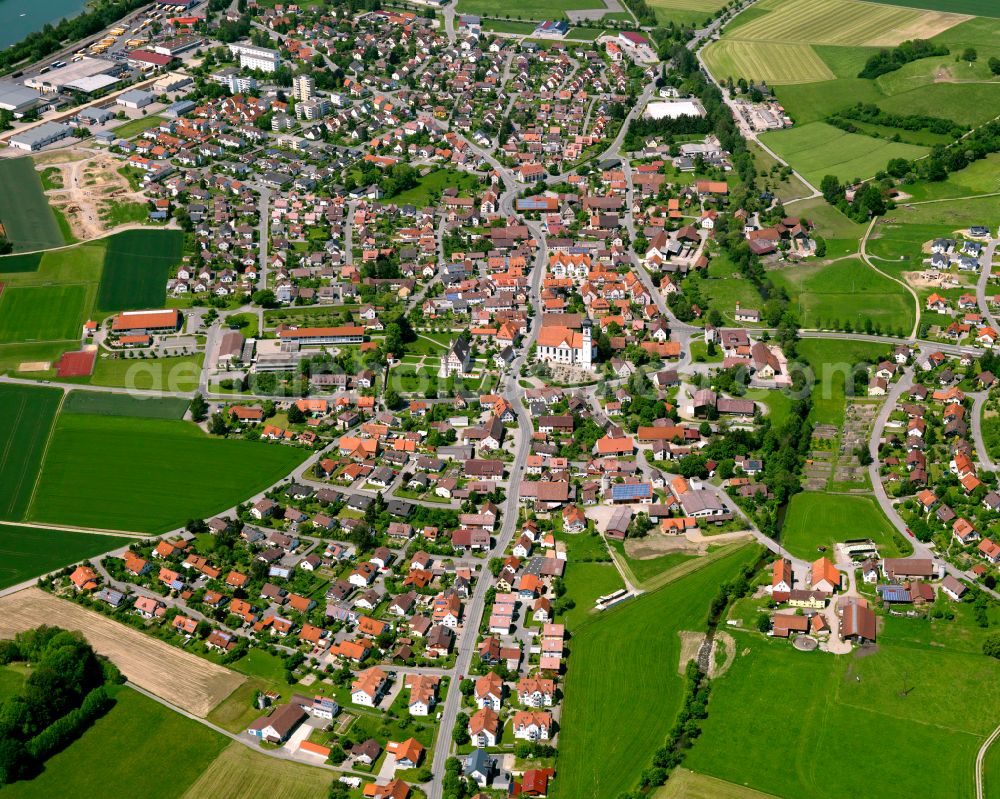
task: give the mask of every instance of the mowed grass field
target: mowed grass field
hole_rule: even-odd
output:
[[[831,553],[835,543],[857,538],[869,538],[878,546],[880,554],[885,557],[897,557],[908,553],[901,552],[894,530],[872,497],[803,492],[794,495],[790,501],[784,525],[781,531],[781,544],[794,556],[810,561],[822,556],[817,547],[824,546]]]
[[[881,325],[883,330],[910,332],[915,317],[915,305],[912,297],[903,286],[881,275],[857,259],[851,258],[826,265],[802,266],[770,271],[769,275],[774,283],[785,288],[796,307],[802,326],[809,328],[839,328],[849,321],[856,328],[869,319]]]
[[[652,799],[776,799],[772,795],[762,793],[746,787],[694,772],[682,767],[672,772],[667,783],[651,795]]]
[[[881,4],[902,6],[978,16],[991,17],[1000,17],[1000,8],[994,0],[879,0]]]
[[[825,175],[832,174],[842,181],[870,178],[893,158],[915,159],[927,154],[929,148],[845,132],[821,121],[765,134],[760,139],[786,161],[792,164],[813,185],[818,186]]]
[[[678,669],[680,654],[679,630],[704,630],[709,604],[720,583],[735,575],[740,567],[757,557],[759,549],[749,546],[661,589],[596,616],[574,629],[572,661],[566,679],[556,780],[550,793],[560,799],[614,799],[637,785],[639,774],[651,764],[651,758],[675,720],[684,687]]]
[[[835,75],[809,44],[798,43],[766,42],[724,38],[708,46],[704,52],[704,59],[711,73],[720,79],[730,78],[735,81],[742,77],[749,80],[771,84],[787,84],[808,83],[835,79]]]
[[[176,230],[149,229],[124,231],[107,239],[107,252],[96,305],[103,311],[115,311],[162,307],[165,299],[165,287],[170,268],[180,262],[183,245],[183,232]]]
[[[200,353],[193,356],[179,356],[144,360],[140,359],[120,359],[98,358],[89,381],[92,386],[125,387],[138,390],[148,390],[182,392],[195,390],[198,386],[204,354]]]
[[[328,771],[298,763],[275,759],[255,752],[240,743],[233,742],[218,756],[190,788],[181,794],[182,799],[273,799],[276,795],[284,799],[314,799],[325,796],[335,775]]]
[[[4,786],[4,795],[17,799],[48,799],[55,796],[107,796],[112,785],[128,786],[123,792],[130,796],[146,799],[178,799],[210,766],[229,741],[225,737],[129,688],[122,686],[113,688],[116,705],[67,748],[47,761],[43,772],[32,780]],[[274,785],[274,796],[280,795],[280,786]]]
[[[208,517],[230,507],[277,481],[307,457],[304,450],[255,442],[210,438],[192,423],[170,420],[64,413],[58,419],[28,516],[31,521],[145,533],[161,533],[183,524],[187,519]]]
[[[973,765],[977,749],[996,724],[996,709],[1000,700],[1000,662],[945,644],[946,638],[931,633],[919,641],[902,641],[896,631],[906,624],[930,631],[926,621],[888,619],[879,634],[878,651],[862,658],[798,652],[786,642],[738,632],[736,661],[727,673],[713,681],[710,714],[702,725],[703,733],[688,754],[685,767],[778,796],[799,799],[837,799],[848,796],[876,796],[882,799],[909,799],[914,796],[968,799],[974,796]]]
[[[43,192],[40,178],[34,167],[33,158],[0,159],[0,185],[3,189],[0,193],[0,220],[15,251],[27,251],[47,249],[62,246],[65,242],[55,217]]]
[[[654,12],[660,24],[668,24],[672,22],[680,25],[699,24],[712,16],[719,9],[726,5],[726,0],[650,0],[647,4]]]
[[[81,335],[81,320],[84,315],[87,294],[85,285],[69,285],[12,287],[0,293],[0,342],[22,342],[68,340]]]
[[[29,505],[50,433],[63,393],[57,389],[0,384],[0,445],[0,519],[21,521]]]
[[[746,40],[778,42],[799,42],[851,46],[891,46],[912,38],[929,38],[963,21],[961,16],[940,12],[897,7],[853,0],[764,0],[757,6],[770,12],[733,29],[733,36]]]
[[[9,587],[76,562],[129,544],[132,539],[105,535],[97,535],[50,529],[0,524],[0,590]]]

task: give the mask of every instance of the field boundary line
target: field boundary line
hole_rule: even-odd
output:
[[[21,522],[4,520],[0,522],[0,526],[21,527],[57,532],[69,532],[99,536],[134,538],[155,538],[160,537],[155,534],[141,533],[133,531],[121,531],[108,529],[77,527],[67,525],[51,524],[35,522]]]
[[[15,439],[12,435],[8,440],[0,458],[0,470],[5,467],[12,447]],[[19,406],[17,415],[13,422],[13,429],[17,428],[20,422],[26,403],[26,397],[23,397]],[[12,496],[11,502],[8,505],[6,512],[11,512],[17,495],[16,491]],[[20,487],[20,480],[18,484]]]
[[[51,443],[54,436],[56,427],[68,392],[64,389],[59,389],[62,391],[58,405],[52,418],[52,422],[50,428],[39,462],[39,466],[28,502],[25,509],[25,517],[29,514],[32,506],[34,502]]]

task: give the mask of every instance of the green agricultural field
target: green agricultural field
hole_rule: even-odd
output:
[[[600,614],[576,628],[573,637],[573,666],[567,673],[554,795],[560,799],[614,799],[637,785],[640,773],[649,766],[653,752],[660,745],[674,721],[681,700],[682,678],[678,672],[680,652],[679,630],[703,630],[709,604],[719,585],[757,557],[760,549],[749,546],[661,589]],[[608,746],[608,730],[614,730],[614,746]]]
[[[582,9],[598,9],[604,7],[601,0],[524,0],[510,0],[500,6],[493,0],[460,0],[456,9],[459,14],[472,14],[487,17],[510,17],[515,19],[542,20],[566,18],[566,11]]]
[[[98,307],[104,311],[114,311],[162,307],[165,300],[165,286],[170,271],[181,259],[183,243],[183,232],[176,230],[144,229],[124,231],[107,239],[107,252],[98,298]]]
[[[37,271],[41,263],[44,253],[37,252],[18,255],[10,255],[0,257],[0,274],[8,274],[24,272],[33,272]]]
[[[156,397],[75,390],[66,397],[62,410],[69,413],[166,419],[182,419],[189,405],[188,399],[169,397]]]
[[[122,387],[133,389],[178,392],[194,391],[198,387],[204,354],[200,353],[192,356],[181,356],[152,359],[120,359],[98,358],[89,381],[91,385],[99,386]]]
[[[69,340],[80,336],[83,323],[86,319],[85,305],[87,293],[85,285],[7,287],[0,296],[0,342],[23,342]]]
[[[763,42],[724,38],[707,47],[704,54],[706,64],[713,75],[720,79],[730,78],[736,80],[743,78],[757,82],[780,85],[832,80],[836,77],[809,44],[800,43]]]
[[[256,752],[240,743],[233,742],[219,755],[188,790],[178,795],[183,799],[273,799],[277,794],[283,799],[315,799],[326,795],[334,776],[331,772],[298,763],[272,758]]]
[[[0,222],[16,251],[32,251],[62,246],[65,241],[42,189],[40,178],[34,167],[34,161],[30,158],[0,159],[0,186],[4,187],[0,195]]]
[[[810,221],[827,242],[827,258],[834,258],[859,252],[860,247],[860,239],[864,235],[867,225],[855,223],[835,207],[830,205],[820,196],[797,204],[793,211],[801,217]]]
[[[277,481],[302,462],[307,453],[302,449],[247,441],[210,438],[196,426],[184,421],[63,413],[59,417],[29,513],[32,521],[117,530],[161,533],[180,525],[190,518],[205,518],[228,508]]]
[[[977,749],[996,723],[995,709],[1000,701],[1000,663],[976,653],[968,653],[945,646],[902,642],[893,636],[889,625],[879,633],[878,650],[863,657],[797,652],[785,641],[740,632],[739,654],[729,671],[712,682],[711,711],[702,726],[703,732],[684,761],[687,768],[779,796],[800,799],[836,799],[847,796],[878,796],[882,799],[908,799],[913,796],[971,799],[974,795],[972,769]],[[880,751],[877,770],[844,767],[844,763],[857,763],[861,753]],[[763,732],[780,726],[783,745],[780,758],[773,755],[773,737]],[[919,620],[899,620],[923,626]]]
[[[106,796],[111,785],[128,785],[127,794],[145,799],[176,799],[204,773],[229,742],[225,737],[137,692],[123,686],[112,688],[116,701],[115,706],[67,748],[46,761],[43,772],[32,780],[4,786],[4,794],[14,799],[48,799],[54,796]],[[275,785],[275,795],[280,794],[280,786]]]
[[[79,561],[130,544],[130,538],[82,533],[58,530],[0,524],[0,589],[4,589]]]
[[[765,151],[754,141],[748,141],[747,145],[754,159],[755,166],[760,174],[766,174],[765,180],[769,188],[784,203],[809,196],[811,192],[797,176],[791,175],[782,181],[779,177],[781,166],[770,154]],[[802,206],[800,205],[794,210],[797,214]]]
[[[870,178],[893,158],[915,159],[929,152],[928,148],[897,142],[875,139],[864,135],[847,133],[826,123],[816,122],[766,134],[760,138],[774,151],[798,170],[813,185],[818,186],[826,174],[833,174],[842,181]]]
[[[882,556],[896,557],[908,554],[911,550],[899,537],[872,497],[803,492],[793,496],[789,504],[784,524],[781,530],[781,543],[793,556],[812,561],[822,555],[817,548],[823,546],[831,553],[836,543],[855,538],[869,538],[877,545]]]
[[[1000,17],[1000,10],[994,0],[879,0],[882,4],[908,7],[985,17]]]
[[[0,418],[4,422],[0,427],[0,518],[15,521],[21,520],[29,505],[50,433],[63,393],[56,389],[11,385],[0,385]]]
[[[888,354],[888,346],[872,342],[826,339],[804,339],[799,342],[798,349],[800,359],[804,360],[813,371],[816,381],[813,389],[811,418],[814,423],[843,425],[845,406],[845,379],[854,366],[866,359],[883,357]],[[866,394],[866,384],[857,388],[859,393]]]
[[[889,332],[901,329],[908,334],[912,328],[915,314],[914,299],[903,286],[873,270],[858,259],[851,258],[826,265],[797,266],[769,272],[769,276],[774,283],[785,288],[797,311],[801,324],[808,328],[841,328],[848,320],[857,330],[869,319]]]

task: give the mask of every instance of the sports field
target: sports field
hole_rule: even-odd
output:
[[[106,239],[107,253],[96,306],[105,311],[111,311],[154,308],[162,307],[165,299],[165,287],[170,269],[180,261],[183,244],[183,233],[177,230],[146,229],[125,231]]]
[[[0,342],[23,342],[64,340],[79,338],[85,312],[86,288],[83,284],[51,286],[31,286],[6,288],[0,296]]]
[[[769,275],[774,283],[785,288],[803,326],[809,328],[823,327],[841,329],[848,320],[856,330],[868,320],[880,324],[883,330],[910,332],[914,319],[915,309],[912,297],[903,286],[881,275],[857,259],[846,259],[827,265],[803,266],[771,271]]]
[[[878,651],[863,657],[796,652],[787,642],[742,633],[738,643],[740,653],[729,671],[712,682],[711,710],[703,725],[703,733],[688,754],[685,767],[778,796],[799,799],[836,799],[847,796],[877,796],[883,799],[909,799],[914,796],[972,799],[974,754],[996,722],[996,708],[1000,702],[1000,662],[950,646],[923,620],[889,619],[879,635]],[[921,641],[902,641],[897,632],[908,625],[928,632]],[[781,741],[780,756],[775,756],[776,741]]]
[[[150,397],[138,395],[116,394],[92,391],[72,391],[66,398],[62,411],[69,413],[168,419],[181,419],[186,411],[189,404],[187,399],[168,397]]]
[[[20,521],[28,508],[53,422],[63,393],[56,389],[0,384],[0,445],[0,519]]]
[[[705,48],[704,55],[706,64],[713,75],[720,79],[730,78],[735,81],[742,77],[755,82],[765,82],[769,84],[784,84],[807,83],[835,79],[835,75],[809,44],[751,41],[724,38]]]
[[[112,785],[127,786],[122,793],[145,799],[176,799],[202,775],[228,743],[227,738],[127,687],[119,686],[111,689],[116,700],[115,706],[66,749],[47,761],[43,772],[32,780],[5,786],[4,795],[16,799],[46,799],[57,796],[108,796]]]
[[[26,251],[46,249],[62,246],[65,242],[54,215],[43,192],[39,176],[34,167],[34,160],[27,158],[0,159],[0,185],[3,189],[0,193],[0,221],[3,225],[7,236],[16,251]]]
[[[880,556],[897,557],[908,553],[901,552],[897,535],[873,499],[867,496],[836,495],[810,492],[794,494],[790,501],[784,525],[781,531],[781,543],[793,556],[812,561],[821,556],[817,548],[823,545],[830,553],[835,543],[858,538],[870,538],[879,548]]]
[[[187,519],[207,517],[229,508],[278,480],[306,458],[305,450],[246,441],[210,438],[192,423],[171,420],[65,413],[58,419],[29,516],[32,521],[136,532],[164,532],[183,524]]]
[[[813,185],[818,186],[825,175],[832,174],[842,181],[870,178],[892,158],[915,159],[929,152],[928,148],[848,133],[824,123],[818,122],[765,134],[760,138],[782,158],[792,164]]]
[[[132,539],[127,538],[48,529],[0,524],[0,590],[9,587],[73,563],[129,544]]]
[[[328,771],[298,763],[266,757],[234,741],[218,756],[190,788],[180,796],[184,799],[273,799],[276,795],[284,799],[314,799],[325,796],[335,775]]]
[[[652,754],[662,743],[677,714],[683,686],[679,673],[680,643],[677,631],[704,629],[709,604],[720,583],[736,574],[740,567],[756,558],[759,549],[749,546],[661,589],[598,615],[574,629],[572,667],[567,671],[554,795],[561,799],[614,799],[637,785],[639,774],[651,764]],[[614,746],[608,743],[613,730]]]

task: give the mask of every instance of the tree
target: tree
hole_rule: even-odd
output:
[[[328,799],[349,799],[350,793],[349,787],[338,779],[337,779],[332,782],[328,792]]]
[[[192,420],[199,423],[203,421],[207,418],[208,406],[202,395],[199,393],[193,397],[189,406]]]
[[[822,179],[820,186],[820,190],[829,204],[835,204],[842,194],[843,190],[838,179],[833,175],[825,175]]]
[[[456,745],[461,746],[467,744],[471,741],[471,737],[468,731],[469,717],[466,713],[459,713],[456,717],[455,726],[452,735],[453,740]]]
[[[971,63],[977,61],[978,55],[976,48],[968,47],[962,52],[961,59],[971,64]]]
[[[290,405],[287,413],[287,417],[290,424],[301,424],[305,422],[305,416],[302,410],[298,406],[298,405],[294,403]]]
[[[209,425],[209,430],[210,434],[218,436],[225,436],[229,430],[226,420],[223,414],[218,412],[212,415]]]
[[[396,390],[390,388],[384,392],[384,401],[387,408],[391,410],[400,407],[401,403],[401,399],[400,396]]]
[[[758,631],[765,634],[771,630],[771,621],[770,616],[766,613],[761,613],[757,615],[756,623],[756,627]]]
[[[1000,58],[994,57],[996,56],[991,56],[988,61],[988,66],[992,74],[996,75],[1000,75]]]
[[[986,637],[983,643],[982,649],[984,654],[993,658],[1000,659],[1000,633],[993,633]]]
[[[278,304],[274,292],[268,289],[263,289],[253,293],[251,299],[254,304],[264,307],[274,307]]]

